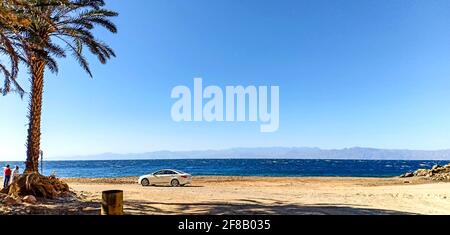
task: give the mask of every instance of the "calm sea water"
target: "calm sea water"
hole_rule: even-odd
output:
[[[44,174],[48,175],[55,171],[57,176],[65,178],[78,177],[86,178],[91,177],[113,177],[136,176],[150,173],[163,168],[178,169],[196,175],[246,176],[330,176],[353,177],[387,177],[398,176],[406,172],[413,171],[420,168],[430,168],[437,163],[442,165],[450,163],[448,161],[401,161],[373,160],[369,161],[361,160],[303,160],[281,159],[252,159],[202,160],[198,159],[192,160],[184,159],[186,160],[122,160],[100,161],[52,161],[44,162]],[[8,162],[11,166],[18,165],[23,169],[23,162]],[[6,162],[0,162],[1,165],[6,165]]]

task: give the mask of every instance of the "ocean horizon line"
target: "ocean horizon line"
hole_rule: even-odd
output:
[[[323,161],[410,161],[414,162],[421,161],[450,161],[450,159],[380,159],[366,159],[350,158],[346,159],[330,158],[146,158],[148,159],[143,158],[139,159],[129,158],[122,159],[47,159],[43,162],[75,162],[79,161],[84,162],[115,161],[153,161],[151,160],[160,161],[174,161],[197,160],[271,160],[275,161],[280,160],[302,160]],[[25,162],[22,160],[2,160],[1,162]]]
[[[280,160],[301,160],[334,161],[450,161],[449,159],[411,159],[413,160],[405,159],[351,159],[323,158],[168,158],[150,158],[148,159],[54,159],[44,160],[44,162],[65,162],[88,161],[151,161],[153,160],[164,161],[179,160],[177,161],[188,160],[275,160],[273,161]]]
[[[274,146],[270,147],[238,147],[222,149],[193,150],[183,151],[174,151],[166,150],[135,153],[118,153],[108,152],[97,154],[62,156],[49,157],[52,160],[139,160],[144,160],[187,159],[315,159],[338,160],[450,160],[450,149],[427,150],[397,149],[388,149],[369,147],[358,147],[360,146],[341,148],[300,147],[287,147]]]

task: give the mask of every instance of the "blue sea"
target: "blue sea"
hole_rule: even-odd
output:
[[[96,161],[44,161],[43,168],[44,175],[49,175],[54,171],[58,177],[67,178],[71,178],[78,177],[82,178],[105,177],[109,178],[129,176],[136,176],[150,173],[160,169],[168,168],[181,170],[195,175],[214,176],[272,176],[276,177],[289,176],[329,176],[352,177],[389,177],[398,176],[404,173],[416,170],[420,168],[430,168],[436,164],[444,165],[449,163],[450,161],[406,161],[400,160],[396,161],[390,160],[316,160],[270,159],[187,159],[183,160],[118,160]],[[9,163],[11,166],[18,165],[23,170],[23,162],[0,162],[3,166]]]

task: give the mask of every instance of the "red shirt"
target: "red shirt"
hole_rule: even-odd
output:
[[[6,176],[10,176],[11,174],[11,169],[9,168],[5,168],[4,171],[4,175]]]

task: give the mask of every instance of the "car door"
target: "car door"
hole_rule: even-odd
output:
[[[161,184],[165,183],[164,180],[165,182],[164,177],[165,179],[165,173],[164,175],[165,171],[163,169],[162,171],[158,171],[153,174],[152,181],[151,183],[154,184]]]
[[[176,179],[177,177],[177,173],[173,171],[169,170],[166,172],[169,177],[169,179],[168,183],[170,183],[172,179]]]
[[[174,172],[169,170],[165,170],[164,172],[163,183],[166,184],[170,184],[170,183],[173,178],[173,176]]]

